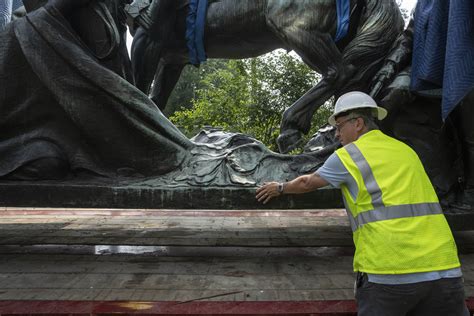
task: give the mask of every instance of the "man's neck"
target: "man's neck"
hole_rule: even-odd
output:
[[[369,132],[370,130],[367,129],[367,127],[363,127],[365,128],[359,132],[361,133],[358,133],[357,139],[358,139],[362,136]]]

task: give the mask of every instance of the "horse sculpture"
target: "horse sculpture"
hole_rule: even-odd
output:
[[[391,46],[403,28],[403,21],[399,10],[394,0],[350,0],[350,13],[348,34],[342,39],[335,43],[338,16],[335,0],[221,0],[210,2],[207,9],[204,44],[207,56],[211,58],[246,58],[258,56],[279,48],[295,51],[309,67],[321,74],[323,79],[285,111],[281,123],[280,135],[277,141],[281,152],[285,153],[294,148],[303,133],[309,132],[313,113],[332,96],[337,96],[351,90],[367,91],[372,78],[381,65]],[[152,98],[161,109],[165,108],[167,101],[179,78],[183,67],[190,62],[185,39],[185,23],[188,7],[186,0],[179,0],[167,14],[175,17],[168,20],[167,25],[160,25],[160,18],[166,15],[162,12],[151,17],[153,23],[158,25],[154,30],[161,28],[158,35],[139,27],[135,35],[132,50],[132,61],[136,83],[139,89],[150,94]],[[166,33],[166,40],[161,48],[156,46],[156,37]],[[154,79],[154,85],[150,92],[151,83]]]

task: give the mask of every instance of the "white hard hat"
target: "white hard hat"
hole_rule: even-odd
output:
[[[376,103],[373,98],[366,94],[362,92],[358,91],[353,91],[340,96],[336,102],[335,107],[334,113],[329,117],[328,121],[332,126],[336,126],[336,116],[344,112],[355,109],[362,108],[370,108],[374,109],[372,114],[379,120],[383,120],[387,115],[387,110],[381,107],[378,107]]]

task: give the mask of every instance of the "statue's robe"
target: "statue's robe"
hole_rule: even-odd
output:
[[[29,163],[45,158],[53,158],[65,161],[72,172],[88,171],[96,174],[114,176],[121,173],[128,175],[159,175],[175,169],[180,165],[193,145],[158,109],[146,96],[117,74],[102,66],[83,43],[62,16],[54,11],[42,8],[22,19],[12,22],[0,34],[0,122],[0,178],[8,175]]]

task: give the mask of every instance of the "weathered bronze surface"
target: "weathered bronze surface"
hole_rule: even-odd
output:
[[[147,92],[154,76],[157,83],[150,94],[160,107],[164,106],[188,58],[184,38],[184,23],[187,1],[165,2],[154,2],[153,11],[164,5],[171,23],[164,19],[152,20],[151,28],[160,28],[156,33],[147,33],[142,27],[136,31],[133,60],[134,72],[125,46],[126,20],[124,10],[127,0],[24,0],[28,15],[9,24],[0,33],[0,175],[1,205],[21,204],[22,197],[30,207],[44,198],[49,204],[78,206],[87,194],[99,201],[82,203],[90,206],[111,204],[124,207],[127,200],[145,199],[137,207],[167,206],[238,208],[238,204],[251,208],[256,207],[250,193],[257,184],[269,179],[283,181],[316,170],[338,145],[330,129],[324,130],[306,146],[304,154],[294,156],[272,153],[262,143],[248,136],[211,129],[204,130],[193,139],[188,139],[164,116],[152,100],[134,85]],[[438,192],[445,200],[444,206],[459,212],[469,211],[474,189],[457,190],[459,175],[464,173],[469,181],[473,180],[471,112],[474,107],[473,93],[467,97],[449,122],[443,124],[439,115],[439,100],[411,94],[408,90],[412,29],[400,34],[402,23],[395,1],[351,1],[351,19],[349,33],[341,42],[334,43],[336,12],[332,1],[210,1],[205,41],[208,57],[238,58],[255,56],[279,47],[295,50],[309,66],[323,74],[325,78],[284,113],[280,146],[284,152],[297,142],[301,132],[307,132],[312,114],[328,97],[357,89],[371,92],[390,113],[381,129],[409,143],[419,154]],[[315,207],[340,207],[340,202],[334,198],[332,204],[322,197],[320,203],[300,205]],[[295,207],[296,202],[289,198],[274,207]],[[64,197],[53,197],[65,184]],[[187,193],[181,196],[174,194],[180,190]]]
[[[241,134],[232,134],[214,130],[205,130],[194,139],[188,139],[168,120],[148,97],[134,87],[130,64],[125,45],[125,16],[122,11],[125,2],[112,0],[97,2],[56,0],[10,24],[0,36],[3,44],[0,53],[0,88],[0,110],[2,137],[0,141],[0,177],[5,180],[60,180],[70,183],[84,179],[140,179],[154,186],[192,185],[197,186],[243,186],[252,187],[268,179],[285,180],[316,169],[328,154],[315,152],[294,156],[275,154],[255,139]]]

